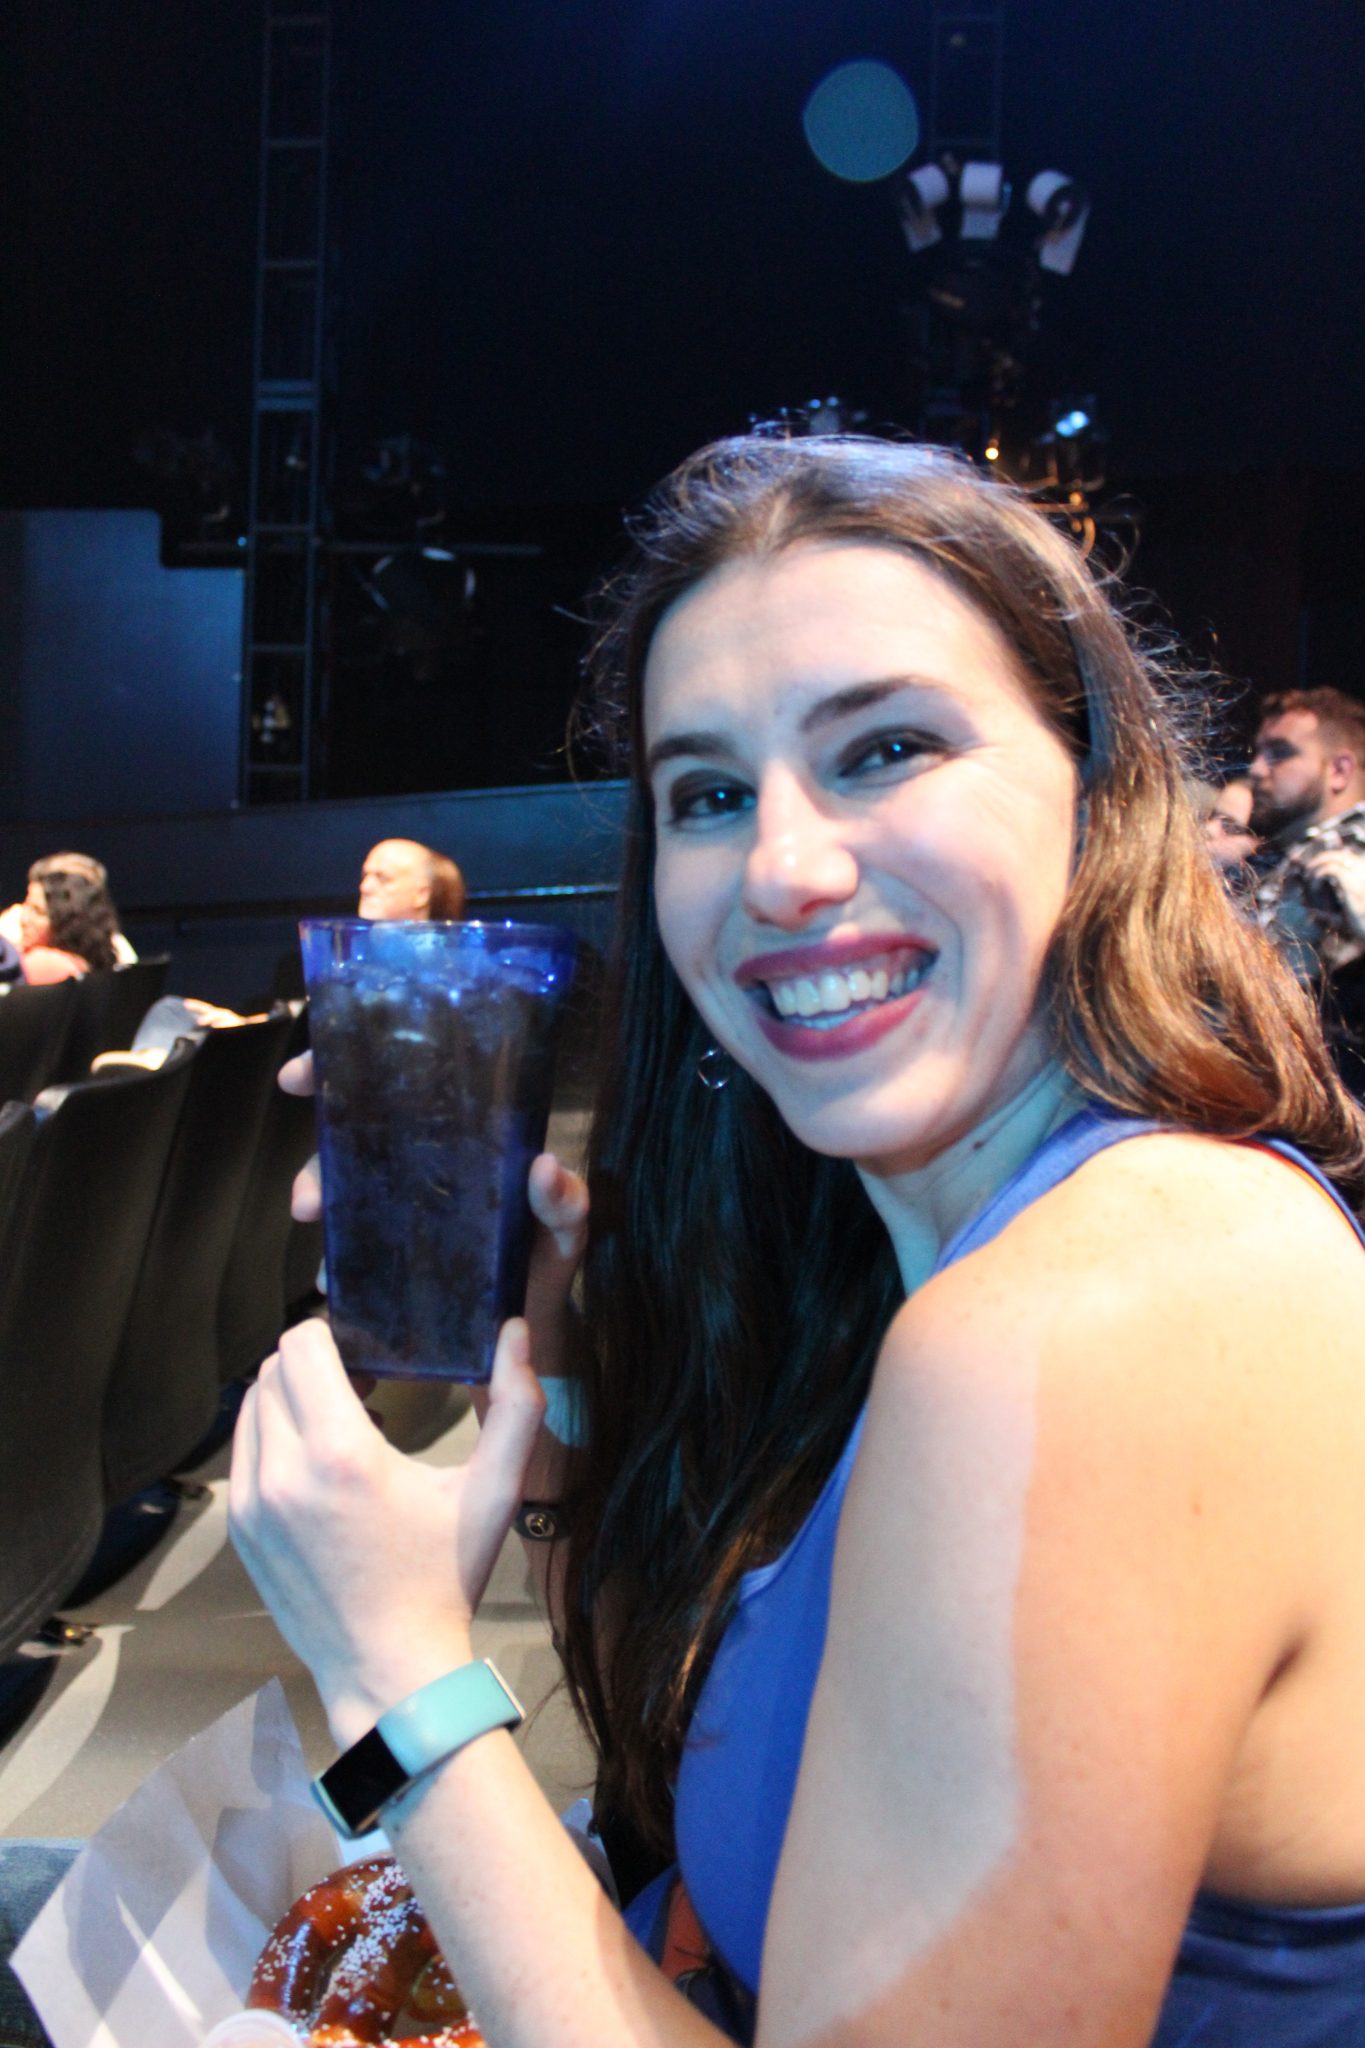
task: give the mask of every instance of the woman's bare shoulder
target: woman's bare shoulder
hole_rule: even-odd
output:
[[[1265,1148],[1164,1132],[1112,1146],[1024,1211],[991,1244],[941,1273],[905,1305],[889,1332],[878,1374],[886,1416],[917,1414],[926,1384],[940,1382],[988,1402],[1025,1391],[1046,1401],[1051,1416],[1083,1418],[1087,1454],[1122,1456],[1126,1433],[1135,1432],[1155,1457],[1215,1425],[1229,1447],[1240,1432],[1253,1457],[1287,1430],[1300,1445],[1331,1431],[1345,1406],[1359,1414],[1360,1330],[1365,1313],[1365,1249],[1337,1205],[1309,1175]]]
[[[1365,1248],[1335,1201],[1307,1172],[1264,1147],[1175,1132],[1145,1136],[1108,1147],[1026,1209],[990,1245],[944,1272],[906,1310],[912,1326],[918,1309],[932,1316],[946,1300],[959,1313],[965,1295],[1010,1313],[1036,1300],[1054,1311],[1076,1298],[1093,1314],[1111,1302],[1124,1313],[1159,1313],[1163,1300],[1197,1300],[1208,1314],[1266,1313],[1267,1296],[1277,1295],[1284,1312],[1304,1321],[1332,1323],[1338,1305],[1365,1306]]]

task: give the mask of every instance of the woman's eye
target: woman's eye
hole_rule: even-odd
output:
[[[671,787],[667,793],[666,814],[670,825],[700,824],[737,815],[752,804],[752,792],[743,784],[708,778],[686,778]]]
[[[847,752],[841,765],[843,773],[853,775],[874,774],[880,770],[897,770],[912,766],[929,756],[942,751],[942,744],[919,734],[897,731],[878,734],[860,741]]]

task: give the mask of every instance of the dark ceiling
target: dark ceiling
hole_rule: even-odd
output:
[[[827,68],[853,55],[885,58],[925,95],[928,0],[503,0],[338,0],[337,164],[338,330],[344,444],[355,454],[371,435],[411,430],[445,450],[456,499],[470,505],[616,504],[631,498],[691,444],[783,406],[836,390],[890,421],[907,416],[905,309],[916,282],[885,191],[837,184],[808,154],[799,124],[803,99]],[[1016,183],[1053,164],[1090,186],[1095,210],[1077,271],[1051,295],[1039,375],[1054,387],[1097,391],[1112,433],[1115,472],[1143,476],[1303,465],[1348,468],[1365,456],[1360,349],[1365,326],[1365,13],[1356,0],[1018,0],[1008,8],[1004,159]],[[149,492],[129,453],[137,433],[158,424],[246,445],[262,7],[246,0],[8,0],[0,168],[9,263],[0,319],[6,393],[0,496],[11,505],[145,503]]]

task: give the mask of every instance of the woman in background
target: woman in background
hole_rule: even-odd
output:
[[[29,983],[44,984],[115,967],[120,961],[118,917],[103,864],[88,856],[67,852],[46,857],[30,866],[26,899],[9,914],[17,930],[24,977]]]

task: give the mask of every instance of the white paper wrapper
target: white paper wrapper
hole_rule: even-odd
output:
[[[390,1845],[382,1828],[348,1842],[335,1835],[314,1799],[299,1737],[279,1681],[272,1681],[193,1739],[156,1771],[87,1844],[10,1959],[56,2048],[202,2048],[212,2028],[241,2012],[257,1960],[274,1925],[302,1893],[344,1864],[388,1852]],[[586,1799],[562,1815],[563,1824],[615,1903],[615,1887]]]
[[[17,1948],[11,1961],[57,2048],[200,2048],[212,2026],[241,2008],[257,1958],[273,1925],[298,1895],[368,1845],[341,1847],[311,1795],[302,1748],[280,1684],[274,1680],[195,1738],[153,1774],[87,1845]]]

